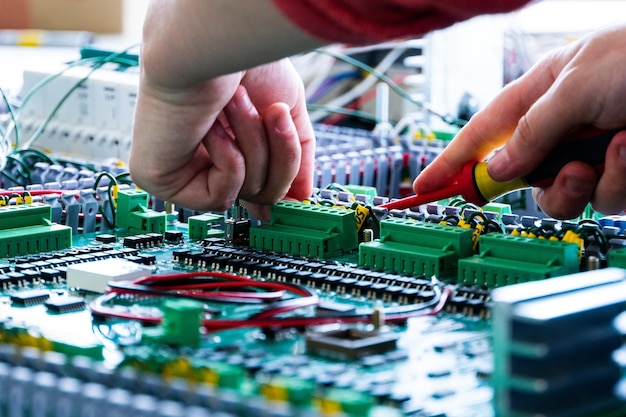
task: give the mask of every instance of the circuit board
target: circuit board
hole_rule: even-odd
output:
[[[316,125],[315,192],[304,202],[281,202],[271,207],[270,220],[262,224],[237,206],[225,213],[201,213],[173,206],[136,188],[122,164],[95,161],[128,156],[133,108],[137,92],[136,58],[120,60],[118,69],[98,73],[94,70],[121,57],[116,53],[86,67],[25,73],[25,91],[44,89],[14,123],[29,140],[11,153],[0,175],[0,388],[0,417],[165,416],[440,417],[623,416],[626,391],[621,376],[623,364],[622,332],[614,324],[626,305],[626,216],[603,216],[588,209],[580,219],[559,222],[540,213],[527,190],[514,192],[480,209],[457,198],[404,210],[381,210],[380,205],[411,192],[411,182],[444,148],[454,133],[432,132],[421,123],[411,125],[393,138],[354,128]],[[57,110],[63,110],[55,123],[48,124]],[[61,107],[66,98],[73,105]]]
[[[376,196],[366,188],[352,188],[366,194],[355,194],[336,185],[303,203],[282,202],[272,207],[270,221],[262,224],[247,218],[240,207],[225,215],[205,213],[189,216],[184,223],[170,213],[153,211],[146,193],[133,188],[118,190],[114,230],[72,235],[70,227],[50,224],[51,207],[38,203],[6,205],[0,213],[15,222],[17,212],[22,224],[6,224],[2,271],[0,379],[8,388],[0,398],[0,415],[39,416],[36,406],[43,403],[52,416],[71,408],[76,416],[108,409],[112,415],[208,415],[317,416],[479,416],[508,415],[494,409],[494,336],[491,306],[492,289],[576,273],[589,265],[588,257],[601,257],[602,266],[623,267],[624,250],[615,244],[603,254],[595,223],[571,224],[535,219],[531,227],[513,222],[509,206],[496,203],[484,211],[442,204],[397,213],[381,213],[375,207]],[[595,415],[611,415],[620,403],[608,402]],[[528,237],[552,232],[561,239]],[[613,241],[620,243],[622,234],[613,227]],[[566,237],[569,230],[579,241]]]

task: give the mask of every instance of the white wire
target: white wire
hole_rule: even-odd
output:
[[[370,52],[380,50],[403,48],[410,49],[419,49],[424,47],[426,43],[425,39],[413,39],[397,41],[391,41],[370,45],[363,46],[349,47],[342,49],[341,52],[347,55],[351,55]]]
[[[350,103],[366,93],[369,90],[379,81],[377,77],[371,74],[370,74],[353,88],[344,94],[336,98],[325,104],[331,107],[343,107],[347,104]],[[397,48],[390,51],[383,59],[375,69],[382,73],[386,72],[393,64],[406,50],[406,48]],[[329,112],[323,111],[317,111],[310,113],[311,122],[317,122],[326,117]]]

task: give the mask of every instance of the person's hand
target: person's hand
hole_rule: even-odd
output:
[[[137,185],[159,198],[191,209],[220,211],[229,208],[238,197],[245,202],[248,209],[258,217],[266,219],[268,215],[266,206],[284,198],[303,199],[310,195],[313,181],[314,136],[306,109],[302,82],[288,60],[283,60],[243,72],[217,77],[201,84],[187,87],[171,88],[154,85],[149,78],[142,74],[136,112],[130,163],[131,175]]]
[[[487,106],[473,117],[446,149],[414,182],[414,189],[418,194],[435,190],[449,184],[466,163],[486,158],[497,147],[505,145],[489,162],[489,174],[498,181],[509,181],[527,174],[539,164],[549,151],[563,140],[576,127],[590,125],[603,129],[617,129],[626,126],[626,77],[622,74],[626,64],[626,25],[597,32],[548,55],[518,80],[510,84]],[[607,214],[619,213],[626,208],[626,131],[616,134],[607,150],[604,173],[598,177],[592,167],[580,162],[571,162],[561,170],[551,187],[532,190],[537,203],[548,215],[563,219],[577,217],[589,201],[597,211]]]

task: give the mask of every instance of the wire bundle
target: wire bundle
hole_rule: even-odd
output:
[[[128,297],[151,298],[180,297],[216,303],[257,304],[262,306],[261,310],[247,317],[219,318],[210,317],[202,320],[203,327],[208,331],[215,331],[248,327],[277,328],[303,327],[335,323],[369,323],[373,321],[374,309],[358,313],[329,317],[295,315],[296,311],[319,305],[319,298],[314,291],[306,287],[290,283],[253,280],[244,276],[217,271],[181,273],[155,275],[130,282],[111,282],[107,293],[95,299],[90,305],[91,314],[97,318],[112,318],[141,321],[145,324],[159,324],[162,319],[155,315],[140,314],[113,304],[125,297],[128,302]],[[385,321],[394,323],[403,322],[413,317],[439,314],[444,308],[454,291],[449,287],[442,288],[438,285],[432,285],[436,296],[430,301],[415,305],[390,307],[383,310]],[[284,316],[287,312],[292,315]]]

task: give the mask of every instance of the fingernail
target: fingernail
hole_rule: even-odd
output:
[[[229,136],[228,135],[224,128],[220,123],[216,121],[213,126],[213,130],[216,135],[221,138],[226,138]]]
[[[620,146],[618,150],[619,155],[621,159],[625,162],[626,162],[626,146]]]
[[[565,187],[570,195],[574,197],[582,196],[586,196],[593,190],[594,184],[576,177],[569,177],[565,179]]]
[[[241,90],[241,92],[237,92],[234,97],[232,101],[233,104],[235,108],[241,109],[245,109],[249,108],[253,105],[252,104],[248,95],[246,91],[245,90]]]
[[[510,164],[510,159],[508,153],[505,151],[500,151],[490,160],[488,166],[489,174],[497,180],[501,178],[505,175]]]
[[[275,129],[276,129],[278,133],[285,134],[291,132],[293,124],[293,123],[289,114],[283,114],[276,120]]]

